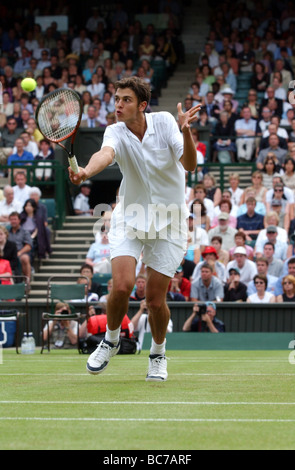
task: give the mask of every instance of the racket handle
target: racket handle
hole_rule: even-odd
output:
[[[76,157],[74,156],[68,158],[69,164],[71,168],[74,172],[74,173],[78,173],[79,171],[79,169]]]

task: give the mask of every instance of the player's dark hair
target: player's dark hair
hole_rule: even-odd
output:
[[[126,78],[120,80],[115,83],[115,90],[117,91],[118,88],[123,89],[128,88],[132,90],[135,94],[138,100],[138,103],[147,102],[147,104],[149,104],[151,97],[151,92],[150,85],[138,77],[134,76]]]

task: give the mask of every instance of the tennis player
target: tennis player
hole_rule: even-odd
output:
[[[112,269],[113,287],[107,303],[107,329],[105,338],[88,358],[87,371],[93,374],[99,374],[106,368],[111,358],[116,355],[120,347],[120,327],[122,320],[128,309],[129,297],[134,286],[136,265],[142,252],[147,271],[146,298],[152,335],[147,381],[167,381],[166,336],[170,313],[166,300],[167,289],[170,281],[183,258],[187,242],[187,211],[185,201],[185,170],[194,171],[197,163],[196,152],[189,125],[196,119],[196,114],[200,109],[199,104],[184,113],[180,102],[177,106],[179,124],[181,133],[174,117],[168,112],[145,113],[150,97],[150,86],[136,76],[118,81],[115,87],[115,110],[117,122],[106,128],[101,149],[93,155],[84,169],[80,167],[77,175],[69,168],[70,181],[78,185],[104,170],[109,165],[117,161],[123,176],[118,197],[118,202],[113,212],[109,235]]]

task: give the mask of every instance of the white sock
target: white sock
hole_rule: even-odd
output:
[[[117,345],[119,341],[121,327],[115,330],[110,330],[107,325],[106,330],[105,339],[109,342],[115,345]]]
[[[153,338],[152,337],[152,342],[150,352],[151,355],[165,355],[166,340],[166,338],[162,344],[158,344],[154,342]]]

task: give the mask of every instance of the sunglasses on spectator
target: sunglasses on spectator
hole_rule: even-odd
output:
[[[282,285],[288,284],[292,284],[292,282],[290,281],[286,281],[282,283],[284,284]]]
[[[283,189],[276,189],[273,191],[278,192],[283,192]]]
[[[262,281],[256,281],[253,283],[258,284],[266,284]]]

